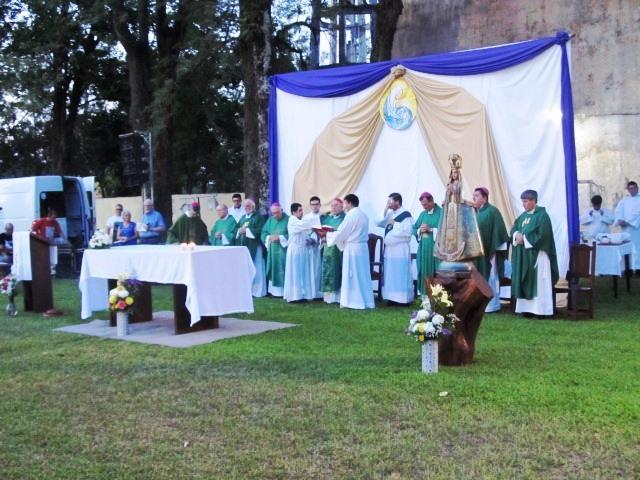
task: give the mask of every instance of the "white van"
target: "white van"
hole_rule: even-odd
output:
[[[4,225],[12,222],[15,231],[29,231],[33,221],[47,215],[48,208],[53,208],[57,214],[57,220],[70,243],[77,248],[85,248],[94,231],[95,217],[93,213],[94,197],[93,184],[93,177],[84,178],[68,176],[37,176],[31,177],[0,179],[0,229],[4,230]]]

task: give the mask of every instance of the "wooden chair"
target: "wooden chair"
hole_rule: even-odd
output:
[[[555,310],[555,295],[558,293],[568,293],[568,312],[575,319],[582,313],[586,313],[593,319],[595,280],[596,246],[578,244],[570,246],[570,261],[569,270],[567,276],[568,286],[554,287],[553,291],[554,295],[553,301]],[[585,297],[589,306],[585,308],[580,307],[580,297]],[[585,283],[580,281],[586,279]]]
[[[377,290],[374,288],[374,292],[377,296],[379,300],[382,300],[382,287],[384,278],[383,271],[383,253],[384,246],[383,241],[383,237],[372,233],[370,233],[368,237],[368,244],[370,263],[371,280],[377,281]],[[379,251],[378,258],[376,261],[376,251]]]
[[[500,288],[505,287],[511,287],[511,278],[510,278],[505,277],[500,280],[499,285]],[[515,299],[511,294],[508,300],[508,303],[510,312],[514,313],[515,311]],[[501,306],[504,300],[501,296]]]

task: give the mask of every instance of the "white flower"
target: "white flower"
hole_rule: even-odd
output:
[[[118,289],[116,288],[113,289],[109,291],[109,296],[117,296],[118,294]]]
[[[431,292],[433,297],[436,297],[440,295],[444,292],[446,293],[443,288],[442,285],[438,284],[434,284],[436,285],[431,285]]]
[[[436,314],[432,319],[432,323],[437,326],[441,326],[444,322],[444,318],[442,315],[438,314]]]
[[[427,312],[431,312],[432,310],[430,301],[428,297],[425,297],[425,298],[422,303],[422,309],[426,310]]]
[[[434,326],[431,322],[427,322],[426,324],[426,328],[425,329],[427,334],[432,334],[436,332],[436,330]]]
[[[425,310],[418,310],[417,314],[416,315],[416,320],[419,321],[424,321],[428,319],[429,317],[429,312],[428,312]]]
[[[117,296],[123,299],[129,296],[129,292],[125,289],[120,289],[122,290],[117,290]]]

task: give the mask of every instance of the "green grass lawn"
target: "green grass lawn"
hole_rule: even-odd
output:
[[[249,318],[296,323],[300,326],[180,350],[51,331],[56,327],[79,322],[79,294],[75,280],[58,280],[55,284],[55,304],[67,314],[54,320],[21,312],[16,319],[0,315],[0,479],[149,478],[257,479],[396,478],[640,478],[640,295],[621,292],[618,302],[613,300],[609,281],[599,283],[596,321],[530,320],[503,313],[485,316],[478,336],[476,362],[469,367],[442,367],[438,375],[421,374],[419,345],[403,333],[410,309],[381,307],[369,312],[348,311],[318,303],[289,305],[276,299],[256,299],[256,313]],[[170,289],[154,287],[154,309],[170,309]],[[633,291],[640,292],[640,281],[634,280]]]

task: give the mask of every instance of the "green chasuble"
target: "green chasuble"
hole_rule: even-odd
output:
[[[285,274],[286,248],[282,246],[280,242],[270,241],[267,249],[266,270],[266,275],[267,281],[271,281],[272,285],[276,287],[283,287]],[[263,244],[267,246],[267,237],[271,235],[281,235],[288,239],[288,226],[289,216],[283,213],[281,218],[278,220],[273,216],[269,217],[262,229],[261,238]]]
[[[216,246],[223,246],[223,238],[216,238],[215,234],[218,233],[224,234],[229,243],[226,245],[233,245],[236,232],[237,228],[237,223],[232,215],[228,215],[223,219],[218,219],[214,225],[210,233],[209,239],[211,245]]]
[[[504,262],[506,258],[507,250],[501,251],[496,250],[503,244],[509,242],[509,236],[502,216],[499,210],[493,205],[486,203],[477,213],[477,219],[484,252],[484,256],[476,259],[475,264],[479,272],[488,280],[491,272],[491,259],[496,253],[496,263],[498,272],[498,278],[504,277]]]
[[[534,248],[525,248],[525,244],[512,246],[512,277],[511,296],[517,298],[532,299],[537,296],[537,270],[536,265],[538,254],[541,250],[546,252],[549,258],[552,275],[552,285],[555,285],[559,278],[555,245],[551,221],[544,207],[537,206],[531,213],[525,211],[517,218],[511,231],[511,239],[517,231],[522,233]]]
[[[246,225],[255,238],[249,238],[244,235],[237,235],[235,242],[235,245],[242,246],[246,246],[249,250],[252,259],[254,260],[258,247],[264,248],[261,239],[261,235],[262,229],[267,219],[262,215],[254,211],[250,216],[244,215],[241,217],[237,224],[238,229]]]
[[[208,234],[206,225],[199,216],[187,217],[189,216],[182,214],[170,228],[168,231],[167,244],[184,243],[188,243],[193,242],[197,245],[208,245]]]
[[[423,210],[418,217],[414,225],[414,231],[418,244],[418,249],[416,258],[418,275],[417,279],[418,283],[418,291],[422,294],[426,293],[424,291],[425,280],[434,274],[440,262],[438,258],[434,256],[434,250],[435,240],[432,233],[419,234],[420,226],[424,223],[433,229],[438,228],[442,212],[442,208],[436,204],[430,212]]]
[[[326,245],[323,248],[321,292],[333,292],[337,291],[341,288],[342,270],[342,252],[335,245],[330,247]],[[321,225],[333,227],[336,231],[345,217],[346,213],[342,212],[336,216],[331,214],[321,216]]]

